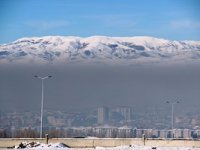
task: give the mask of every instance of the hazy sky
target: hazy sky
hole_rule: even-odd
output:
[[[107,106],[111,107],[120,106],[131,106],[135,108],[143,108],[145,111],[148,107],[151,108],[167,106],[165,103],[167,100],[172,101],[181,100],[180,107],[181,109],[186,110],[187,108],[191,109],[200,107],[200,71],[198,66],[182,66],[177,66],[131,66],[121,67],[117,66],[113,67],[87,66],[83,67],[73,66],[51,67],[53,66],[23,67],[0,67],[0,104],[0,110],[8,109],[19,110],[27,109],[31,110],[40,109],[41,97],[41,81],[33,77],[36,74],[41,76],[52,75],[53,77],[45,81],[45,109],[64,110],[76,111],[77,109],[94,108],[101,106]]]
[[[87,66],[82,67],[74,66],[46,66],[18,67],[10,65],[6,66],[0,65],[0,109],[40,109],[41,93],[41,82],[33,77],[35,74],[43,76],[50,75],[54,77],[45,82],[45,108],[62,109],[75,109],[95,107],[106,105],[111,107],[114,106],[125,105],[142,108],[162,106],[166,100],[180,100],[182,108],[184,109],[190,106],[200,107],[200,72],[199,65],[187,66],[135,66],[117,66],[113,67]],[[106,35],[109,36],[132,36],[143,35],[180,40],[200,40],[200,0],[98,0],[4,0],[0,0],[0,43],[10,42],[22,37],[55,35],[78,36]]]
[[[10,42],[18,38],[30,36],[62,35],[71,36],[71,35],[80,36],[104,35],[111,36],[129,36],[144,35],[179,40],[200,40],[200,0],[98,0],[41,0],[0,0],[0,43]]]

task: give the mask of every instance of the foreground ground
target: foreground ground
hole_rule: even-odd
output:
[[[200,146],[199,148],[187,147],[164,147],[152,146],[154,147],[149,146],[145,146],[131,145],[125,146],[111,147],[107,148],[103,147],[87,148],[68,148],[67,145],[61,143],[57,143],[51,144],[53,143],[47,144],[42,144],[38,142],[32,142],[30,143],[24,142],[19,145],[14,146],[12,149],[16,149],[31,150],[39,150],[43,149],[52,150],[153,150],[151,149],[160,150],[200,150]],[[9,150],[7,149],[0,149],[3,150]]]

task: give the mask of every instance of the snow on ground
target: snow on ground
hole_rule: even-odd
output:
[[[90,148],[72,148],[60,147],[57,145],[53,145],[51,146],[42,146],[31,148],[25,148],[22,150],[46,150],[44,149],[49,150],[155,150],[153,149],[158,150],[200,150],[200,148],[183,147],[157,147],[141,146],[135,146],[135,145],[130,147],[128,146],[122,146],[106,148],[102,147]]]
[[[14,149],[25,149],[23,150],[28,149],[58,149],[63,148],[61,149],[65,148],[68,149],[68,146],[62,143],[53,143],[45,144],[37,142],[23,142],[18,145],[14,146]]]
[[[153,146],[155,147],[145,146],[141,146],[133,145],[131,146],[121,146],[109,148],[97,147],[94,149],[99,150],[200,150],[200,148],[196,148],[182,147],[159,147]]]
[[[105,147],[87,148],[68,148],[67,145],[66,145],[62,143],[56,143],[44,144],[37,142],[25,142],[21,143],[21,146],[19,145],[18,145],[14,147],[15,149],[32,150],[41,150],[45,149],[50,150],[200,150],[200,148],[184,147],[168,147],[146,146],[142,146],[134,145],[126,146],[110,147],[105,148]],[[24,146],[23,149],[22,147],[21,149],[22,145]]]

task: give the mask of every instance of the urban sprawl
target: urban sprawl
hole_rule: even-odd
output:
[[[85,111],[79,112],[70,112],[50,110],[45,110],[44,115],[44,119],[43,126],[44,134],[49,134],[50,137],[58,137],[69,138],[73,137],[78,138],[94,137],[107,138],[141,138],[145,135],[146,138],[193,138],[195,139],[200,138],[200,113],[195,112],[186,113],[176,112],[174,116],[174,127],[172,131],[171,124],[171,116],[170,112],[158,109],[155,109],[144,112],[135,111],[132,107],[124,106],[119,107],[110,108],[106,107],[101,107],[94,109],[89,109]],[[0,137],[17,137],[21,138],[26,137],[39,137],[40,123],[40,110],[36,111],[0,111]]]

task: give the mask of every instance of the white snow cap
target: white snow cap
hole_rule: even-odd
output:
[[[86,38],[70,36],[46,36],[44,37],[27,37],[19,39],[11,43],[5,44],[0,44],[0,64],[8,64],[12,63],[16,64],[25,63],[37,64],[46,63],[54,64],[61,63],[67,63],[78,62],[82,64],[85,63],[122,64],[154,63],[174,63],[191,62],[200,63],[200,41],[174,41],[152,37],[145,36],[125,37],[118,37],[96,36],[86,37]]]

